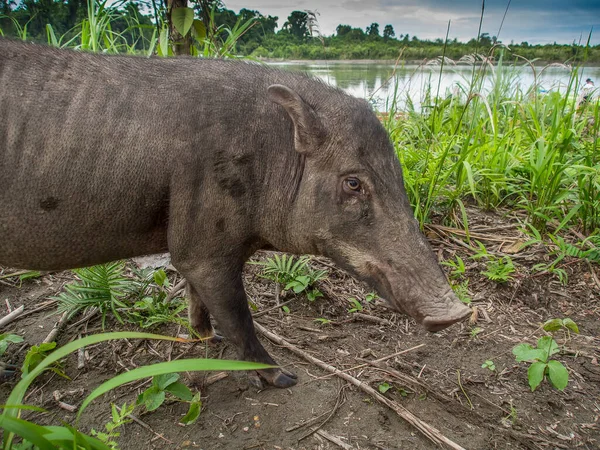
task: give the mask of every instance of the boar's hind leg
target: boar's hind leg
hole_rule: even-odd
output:
[[[190,305],[191,317],[193,321],[207,319],[202,325],[206,331],[208,319],[208,314],[202,316],[202,303],[207,308],[216,320],[220,331],[237,347],[240,359],[268,364],[276,365],[275,361],[269,355],[257,338],[243,285],[241,268],[233,270],[231,265],[217,263],[190,270],[180,270],[190,284],[194,294],[190,296]],[[258,370],[259,375],[269,384],[282,388],[289,387],[297,383],[295,374],[279,369]],[[198,323],[192,322],[193,327]]]
[[[210,344],[219,343],[223,338],[215,333],[211,323],[209,311],[202,301],[199,295],[188,281],[186,291],[186,297],[188,298],[189,306],[189,320],[192,327],[198,334],[201,338],[205,338]]]

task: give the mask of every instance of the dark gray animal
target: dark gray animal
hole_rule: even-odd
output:
[[[308,77],[243,62],[193,59],[153,59],[80,53],[0,39],[0,263],[13,267],[47,270],[68,269],[169,250],[173,264],[188,281],[191,325],[204,337],[213,334],[208,312],[216,319],[223,334],[238,347],[240,359],[275,364],[256,337],[242,282],[243,263],[258,249],[269,247],[290,253],[325,255],[371,285],[396,308],[406,312],[432,332],[464,319],[470,312],[453,293],[414,217],[403,186],[402,170],[386,132],[366,102]],[[282,388],[295,384],[294,374],[274,368],[259,373],[269,383]]]

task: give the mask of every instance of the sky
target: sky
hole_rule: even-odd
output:
[[[242,8],[257,10],[263,14],[279,17],[278,24],[280,28],[293,10],[316,10],[322,35],[333,35],[338,24],[345,24],[364,29],[374,22],[379,23],[380,33],[386,24],[392,24],[397,35],[404,34],[415,35],[422,39],[444,38],[450,20],[450,39],[456,38],[460,41],[467,41],[477,36],[482,7],[481,0],[293,0],[224,0],[225,6],[237,13]],[[505,44],[525,42],[532,44],[586,42],[593,27],[591,44],[600,45],[600,0],[511,0],[502,29],[498,32],[509,0],[487,0],[481,32],[487,32],[491,36],[497,36]]]

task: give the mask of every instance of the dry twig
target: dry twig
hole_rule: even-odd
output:
[[[432,426],[424,422],[409,411],[397,403],[385,397],[365,383],[312,356],[286,341],[279,336],[269,331],[259,324],[255,323],[256,329],[262,334],[271,340],[323,369],[333,373],[354,385],[394,411],[402,418],[419,430],[422,434],[434,443],[438,445],[443,445],[454,450],[465,450],[465,449],[445,436]]]

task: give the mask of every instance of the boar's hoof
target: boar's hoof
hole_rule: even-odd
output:
[[[203,341],[210,345],[216,345],[222,342],[224,339],[221,335],[215,334],[212,335],[212,336],[204,338],[205,340]]]
[[[284,369],[267,369],[263,370],[259,370],[254,373],[249,375],[249,380],[251,384],[259,389],[263,389],[270,385],[279,388],[288,388],[295,385],[297,382],[297,376],[293,373]]]

